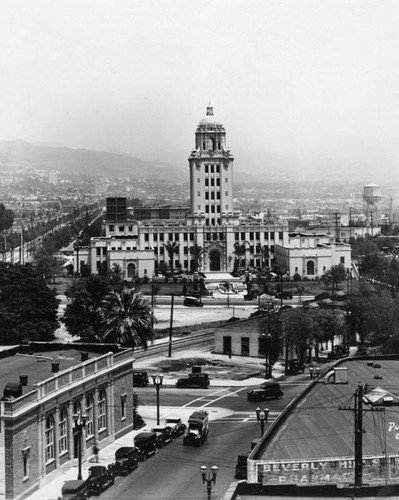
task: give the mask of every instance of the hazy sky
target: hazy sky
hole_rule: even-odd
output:
[[[399,163],[399,0],[238,0],[15,0],[0,2],[0,140],[18,139],[102,150],[114,148],[134,154],[151,150],[190,151],[194,143],[195,128],[205,113],[208,102],[213,103],[215,115],[225,124],[230,148],[261,150],[289,156],[348,158],[368,161],[377,159],[392,165]]]

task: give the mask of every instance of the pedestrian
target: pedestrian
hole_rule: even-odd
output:
[[[95,457],[95,462],[98,463],[99,459],[99,449],[97,443],[94,443],[93,450]]]

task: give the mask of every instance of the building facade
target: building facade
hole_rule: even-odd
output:
[[[190,272],[196,270],[203,272],[231,272],[236,270],[270,268],[275,262],[283,266],[291,277],[296,271],[312,280],[340,261],[342,254],[347,261],[347,247],[332,245],[332,237],[324,237],[329,243],[317,243],[317,251],[312,248],[314,238],[308,236],[309,242],[300,249],[289,236],[287,222],[271,223],[250,215],[245,216],[234,210],[233,201],[233,170],[234,158],[226,144],[226,132],[222,123],[214,116],[212,106],[208,106],[206,116],[200,120],[195,132],[195,145],[188,159],[190,176],[190,210],[181,207],[169,208],[162,211],[158,208],[142,207],[129,213],[125,198],[107,198],[107,216],[104,222],[104,238],[92,238],[90,247],[79,248],[79,254],[75,253],[74,269],[79,271],[81,264],[88,264],[93,274],[103,267],[110,269],[116,264],[121,268],[125,280],[146,277],[151,278],[160,268]],[[312,274],[310,261],[314,265]]]
[[[94,445],[103,446],[133,429],[132,350],[128,349],[114,354],[110,352],[82,362],[77,361],[75,365],[55,373],[34,385],[24,395],[13,397],[4,397],[0,404],[0,494],[6,499],[16,499],[21,498],[43,485],[51,472],[62,466],[72,466],[77,464],[80,438],[83,460],[92,455]],[[74,415],[87,415],[87,420],[81,436],[74,431]],[[31,353],[26,359],[25,371],[32,361],[42,368],[44,355],[37,356]],[[31,372],[28,378],[34,378],[38,373]],[[52,357],[53,353],[45,353]]]

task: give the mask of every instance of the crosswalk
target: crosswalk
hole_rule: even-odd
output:
[[[255,412],[241,411],[234,411],[232,414],[224,417],[218,417],[212,420],[213,422],[220,423],[224,422],[226,423],[239,422],[243,423],[250,422],[257,422],[257,417]],[[274,422],[281,413],[282,412],[276,412],[270,411],[268,417],[268,423]]]

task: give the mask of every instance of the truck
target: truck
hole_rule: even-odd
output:
[[[183,443],[184,445],[201,447],[206,440],[208,435],[209,429],[209,413],[203,410],[198,410],[191,414],[188,420],[188,424],[186,433],[183,439]]]

